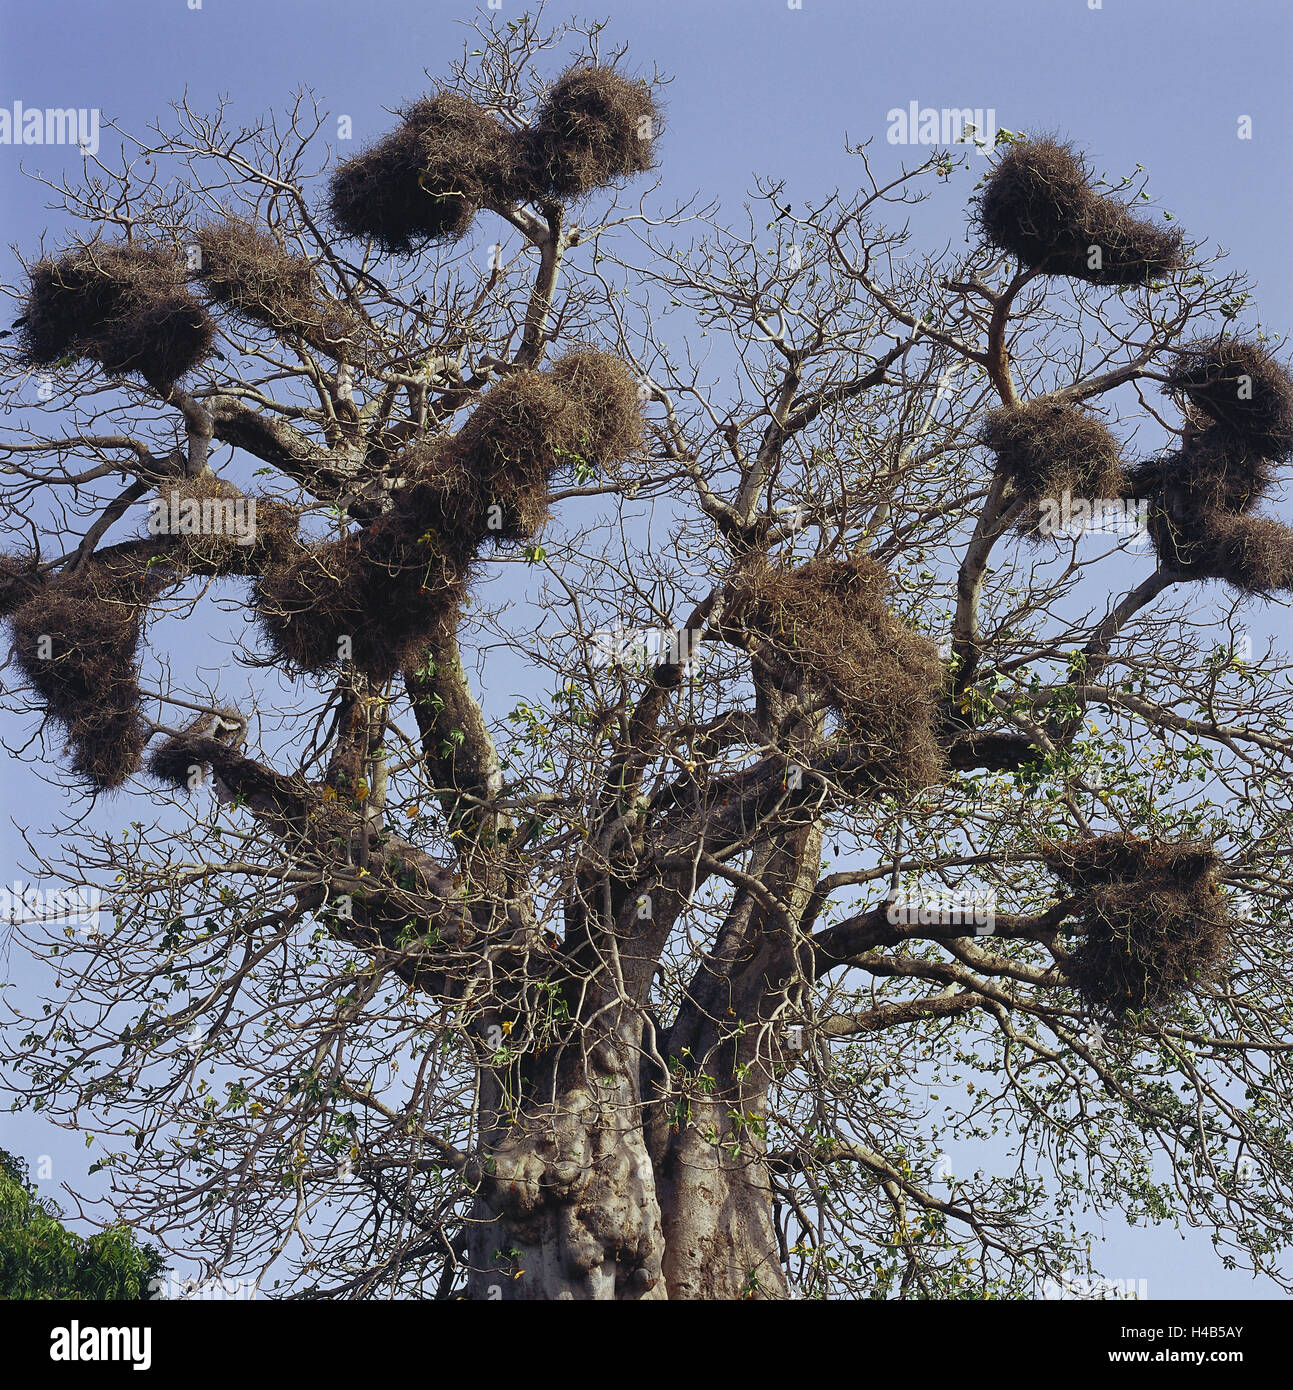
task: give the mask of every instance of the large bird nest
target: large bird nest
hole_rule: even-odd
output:
[[[1191,518],[1203,518],[1216,509],[1238,515],[1254,509],[1273,483],[1274,473],[1269,461],[1250,447],[1227,426],[1214,424],[1196,431],[1188,430],[1179,448],[1156,458],[1140,461],[1128,470],[1127,494],[1159,502],[1181,524],[1188,525]]]
[[[339,166],[330,177],[327,209],[331,222],[341,234],[358,240],[372,240],[384,253],[408,256],[435,241],[457,242],[469,230],[477,208],[465,192],[438,193],[428,190],[421,181],[424,159],[421,130],[406,121],[394,131]]]
[[[642,427],[636,384],[628,368],[613,358],[586,348],[566,356],[549,372],[520,371],[507,374],[483,397],[456,437],[432,436],[411,445],[392,464],[400,483],[389,510],[362,530],[322,544],[290,547],[286,554],[272,557],[257,584],[256,603],[272,647],[300,669],[318,671],[339,663],[348,645],[355,665],[378,678],[390,677],[434,630],[455,620],[480,548],[487,540],[506,545],[531,538],[548,518],[551,479],[580,460],[610,463],[641,447]]]
[[[256,607],[272,648],[295,668],[317,672],[336,666],[347,658],[376,679],[387,679],[399,669],[415,644],[460,606],[469,576],[466,566],[444,553],[449,548],[433,533],[416,534],[403,517],[391,513],[364,531],[319,544],[297,548],[290,556],[267,567],[256,583]]]
[[[579,197],[616,180],[654,169],[654,143],[663,126],[663,115],[646,82],[625,77],[609,67],[586,66],[569,69],[550,88],[529,134],[529,169],[536,192],[560,199]]]
[[[151,532],[178,538],[170,554],[173,561],[196,574],[223,575],[254,575],[290,552],[297,532],[297,512],[291,506],[266,498],[248,497],[235,485],[208,471],[196,476],[170,479],[160,485],[148,525]]]
[[[978,220],[990,243],[1015,256],[1025,265],[1049,274],[1060,274],[1098,285],[1137,285],[1164,275],[1182,265],[1182,234],[1134,217],[1122,202],[1094,191],[1086,165],[1072,147],[1046,138],[1013,144],[995,165],[979,203]],[[1098,264],[1093,266],[1093,250],[1098,250]]]
[[[474,205],[492,203],[505,205],[527,196],[526,145],[520,133],[509,129],[467,97],[450,92],[443,92],[419,101],[403,113],[406,123],[418,133],[421,178],[425,189],[442,196],[461,196]]]
[[[1150,532],[1162,567],[1180,578],[1224,580],[1246,592],[1262,595],[1293,588],[1293,531],[1274,519],[1249,515],[1274,482],[1274,463],[1293,456],[1293,376],[1261,343],[1215,339],[1191,346],[1171,373],[1165,390],[1186,397],[1186,423],[1179,449],[1133,467],[1127,489],[1150,500]]]
[[[1262,458],[1278,462],[1293,458],[1293,374],[1260,342],[1230,338],[1193,343],[1170,373],[1164,390],[1184,395],[1195,407],[1230,432],[1236,444]]]
[[[995,453],[1000,470],[1009,478],[1017,494],[1027,505],[1018,529],[1029,539],[1044,541],[1042,503],[1048,500],[1059,506],[1066,491],[1074,499],[1121,499],[1127,486],[1117,440],[1099,420],[1077,407],[1040,398],[1021,405],[996,409],[985,418],[982,440]]]
[[[211,353],[214,336],[212,321],[185,284],[185,269],[172,250],[132,242],[93,243],[41,261],[32,266],[19,347],[32,365],[47,366],[82,357],[97,361],[110,376],[136,372],[156,388],[166,387],[195,368]]]
[[[937,704],[947,674],[933,642],[903,624],[886,605],[890,579],[883,567],[865,555],[840,561],[820,557],[793,569],[766,565],[749,569],[730,585],[721,626],[728,636],[748,648],[760,678],[811,703],[819,701],[838,715],[841,737],[859,749],[853,776],[873,788],[917,789],[940,781],[943,759],[935,733]]]
[[[1167,571],[1183,579],[1225,581],[1247,593],[1262,596],[1293,589],[1293,529],[1268,517],[1232,514],[1218,509],[1200,514],[1192,513],[1185,525],[1166,511],[1151,516],[1150,530],[1160,562]]]
[[[213,299],[237,315],[283,335],[296,336],[314,348],[335,357],[347,355],[362,337],[362,325],[352,310],[322,293],[310,261],[290,253],[271,232],[233,214],[201,227],[194,235],[200,258],[194,275]]]
[[[1191,841],[1173,843],[1116,834],[1047,847],[1042,856],[1050,869],[1078,895],[1072,911],[1083,937],[1064,965],[1066,977],[1092,1007],[1113,1016],[1162,1007],[1189,990],[1216,977],[1229,951],[1231,919],[1215,878],[1220,861],[1210,844]]]
[[[63,724],[74,752],[73,769],[101,789],[116,789],[138,768],[148,729],[139,712],[138,658],[143,612],[164,584],[160,577],[92,560],[75,573],[57,578],[31,597],[11,618],[17,664],[40,695],[48,714]]]

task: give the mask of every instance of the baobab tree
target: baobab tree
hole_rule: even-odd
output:
[[[97,928],[16,927],[59,975],[45,1006],[7,1005],[6,1062],[21,1100],[98,1137],[114,1210],[215,1274],[262,1276],[282,1297],[548,1299],[1019,1296],[1091,1268],[1086,1213],[1107,1210],[1207,1226],[1225,1258],[1273,1275],[1291,1228],[1288,891],[1290,666],[1260,633],[1293,581],[1293,533],[1259,508],[1293,451],[1293,386],[1274,339],[1248,318],[1246,283],[1144,201],[1140,181],[1102,184],[1074,145],[1002,132],[976,191],[955,148],[882,178],[860,145],[854,187],[795,210],[782,183],[762,180],[736,224],[698,203],[656,207],[669,144],[662,79],[637,75],[596,24],[546,31],[532,18],[479,26],[477,44],[361,154],[333,156],[310,97],[253,129],[189,110],[54,190],[74,234],[24,257],[4,366],[12,396],[3,501],[14,530],[0,590],[12,637],[10,750],[82,791],[69,827],[28,833],[39,880],[103,894]],[[922,257],[892,222],[931,195],[965,206],[966,248]],[[966,1172],[960,1149],[992,1138],[989,1172]]]

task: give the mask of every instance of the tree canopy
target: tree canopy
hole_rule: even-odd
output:
[[[362,152],[337,159],[309,94],[252,128],[187,108],[56,197],[79,236],[29,257],[14,295],[23,320],[0,371],[38,396],[0,445],[5,515],[30,538],[2,560],[0,607],[13,635],[14,756],[43,764],[64,745],[68,780],[97,802],[31,842],[40,880],[102,892],[98,926],[23,924],[18,935],[59,970],[53,1005],[5,1020],[5,1058],[22,1100],[99,1135],[116,1205],[169,1248],[292,1297],[556,1298],[1019,1297],[1092,1270],[1091,1223],[1106,1211],[1209,1229],[1222,1257],[1278,1279],[1293,1225],[1289,903],[1293,667],[1262,627],[1293,587],[1293,532],[1269,512],[1293,448],[1293,377],[1242,276],[1150,203],[1143,175],[1103,180],[1074,143],[1001,131],[977,190],[956,146],[888,174],[858,145],[855,185],[795,208],[782,180],[761,178],[735,220],[698,198],[661,206],[670,137],[664,79],[636,74],[601,25],[480,20],[475,45]],[[905,223],[925,199],[954,200],[965,213],[965,246],[925,255]]]

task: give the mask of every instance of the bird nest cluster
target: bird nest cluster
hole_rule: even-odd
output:
[[[1062,275],[1097,285],[1122,286],[1144,284],[1181,266],[1183,253],[1181,233],[1134,217],[1121,200],[1095,192],[1086,164],[1070,145],[1045,138],[1012,144],[994,167],[978,203],[978,221],[989,242],[1018,258],[1022,264],[1046,274]]]
[[[1039,542],[1045,539],[1043,502],[1052,501],[1058,506],[1065,492],[1075,499],[1121,499],[1128,485],[1117,440],[1101,422],[1080,408],[1042,398],[1019,405],[1000,408],[987,414],[981,438],[996,456],[998,468],[1009,478],[1018,497],[1026,504],[1018,529],[1024,537]]]
[[[466,234],[480,208],[553,198],[572,198],[654,167],[654,143],[663,119],[647,84],[598,65],[567,70],[550,88],[529,129],[505,125],[465,96],[447,91],[419,100],[401,113],[401,124],[392,132],[338,167],[330,179],[327,211],[336,230],[353,239],[369,240],[389,254],[408,255],[433,242],[454,242]]]
[[[1293,375],[1262,343],[1224,338],[1192,344],[1169,376],[1165,390],[1186,402],[1186,422],[1180,446],[1169,455],[1141,462],[1129,471],[1128,490],[1149,500],[1151,534],[1162,568],[1182,578],[1223,580],[1249,593],[1264,594],[1293,588],[1293,530],[1272,518],[1250,515],[1274,482],[1275,465],[1293,458]]]
[[[137,768],[151,729],[140,713],[138,659],[146,610],[164,593],[190,575],[248,575],[295,549],[296,510],[271,500],[246,498],[237,488],[209,473],[162,483],[146,537],[104,550],[55,575],[40,567],[33,556],[0,556],[0,615],[11,623],[16,663],[36,691],[47,713],[65,727],[74,756],[73,769],[101,791],[118,789]],[[237,524],[228,526],[230,505],[242,507]]]
[[[1045,847],[1042,858],[1050,869],[1074,894],[1073,914],[1082,939],[1065,963],[1065,976],[1091,1006],[1112,1016],[1162,1007],[1186,991],[1217,976],[1228,955],[1232,920],[1215,877],[1221,861],[1210,844],[1194,841],[1170,842],[1117,833]]]
[[[881,565],[864,555],[842,560],[819,557],[794,568],[763,564],[746,569],[728,588],[721,625],[725,636],[748,649],[760,680],[836,712],[840,734],[858,754],[847,775],[873,789],[918,789],[942,780],[943,762],[936,731],[936,712],[947,674],[933,641],[907,627],[887,606],[890,577]]]
[[[40,696],[49,714],[65,727],[74,756],[73,769],[101,790],[117,789],[137,768],[150,730],[140,715],[141,694],[138,683],[138,657],[144,613],[165,582],[133,562],[95,558],[43,585],[10,615],[16,663]]]
[[[165,389],[199,365],[212,351],[215,330],[207,312],[186,283],[187,270],[173,248],[129,242],[105,243],[96,241],[32,265],[19,348],[31,366],[48,366],[82,358],[98,362],[109,376],[136,373],[156,388]]]
[[[354,312],[322,291],[310,260],[291,254],[271,231],[232,214],[200,227],[194,237],[197,252],[194,276],[214,302],[243,319],[269,328],[277,334],[296,337],[317,350],[334,357],[346,357],[363,338],[362,323]]]
[[[256,604],[271,647],[297,668],[319,672],[348,657],[374,677],[385,680],[402,666],[411,648],[455,621],[476,558],[484,543],[514,544],[532,537],[548,518],[551,480],[579,462],[598,467],[628,458],[642,446],[643,430],[636,380],[622,361],[591,348],[574,349],[546,372],[521,371],[508,374],[485,395],[457,435],[415,442],[395,464],[402,484],[393,495],[391,509],[362,530],[317,545],[296,546],[266,565],[257,583]]]

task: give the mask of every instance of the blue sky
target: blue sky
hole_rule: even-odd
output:
[[[887,112],[915,101],[923,106],[995,108],[998,123],[1013,130],[1055,130],[1087,147],[1096,166],[1121,174],[1145,164],[1155,196],[1192,233],[1224,246],[1256,282],[1262,322],[1281,333],[1293,324],[1293,271],[1287,233],[1293,222],[1293,109],[1288,99],[1293,10],[1284,0],[1106,0],[1096,9],[1085,0],[806,0],[795,10],[783,0],[602,0],[579,13],[610,19],[609,40],[631,43],[630,66],[671,74],[661,164],[664,203],[702,191],[736,214],[755,173],[785,176],[791,201],[812,200],[858,177],[843,144],[871,139],[879,173],[916,160],[920,152],[885,144]],[[324,108],[354,121],[350,152],[391,125],[386,110],[418,94],[462,45],[466,32],[459,22],[485,9],[435,0],[203,0],[199,9],[182,0],[60,0],[43,6],[5,2],[0,9],[0,106],[95,108],[137,133],[184,93],[196,110],[229,96],[234,116],[249,123],[303,85],[312,88]],[[1226,1275],[1203,1238],[1113,1228],[1102,1264],[1109,1276],[1148,1280],[1152,1297],[1251,1297],[1255,1287],[1241,1275]],[[0,147],[0,196],[6,241],[29,249],[44,229],[61,240],[59,216],[44,212],[42,190],[21,178],[18,161],[52,176],[80,164],[70,149]],[[55,1180],[77,1181],[90,1160],[83,1147],[34,1120],[0,1117],[0,1142],[25,1154],[55,1156]],[[61,795],[18,767],[0,772],[10,816],[36,826],[51,818]],[[921,218],[922,243],[932,248],[962,236],[964,202],[950,196]],[[9,882],[22,847],[6,817],[0,828],[0,868]],[[1265,607],[1262,620],[1287,629],[1287,610]],[[1251,117],[1252,139],[1236,135],[1243,116]],[[521,4],[503,0],[502,17],[519,14]],[[575,9],[565,5],[548,10],[558,20]],[[8,256],[0,279],[15,279]]]

